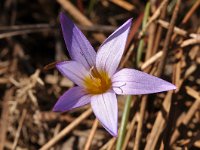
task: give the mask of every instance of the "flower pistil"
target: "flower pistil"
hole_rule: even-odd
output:
[[[105,71],[97,71],[96,68],[92,67],[90,70],[90,74],[84,78],[84,86],[86,90],[87,93],[90,94],[100,94],[106,92],[109,88],[110,90],[112,83],[111,85],[111,80],[108,75]]]

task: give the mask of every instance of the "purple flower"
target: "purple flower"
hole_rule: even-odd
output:
[[[95,115],[101,123],[106,130],[113,136],[117,136],[118,110],[116,94],[125,95],[147,94],[152,93],[160,92],[175,89],[177,88],[174,85],[161,79],[133,69],[123,68],[125,69],[117,70],[124,51],[127,38],[131,25],[132,19],[128,20],[106,39],[100,47],[97,54],[89,42],[83,34],[73,22],[67,17],[62,13],[60,15],[60,20],[65,43],[69,52],[70,56],[72,60],[59,63],[56,66],[59,71],[65,76],[74,82],[77,86],[70,89],[63,94],[59,99],[52,110],[57,111],[65,111],[85,105],[91,103],[92,108]]]

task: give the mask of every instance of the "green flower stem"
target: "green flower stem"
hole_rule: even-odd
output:
[[[137,56],[136,60],[137,66],[139,66],[139,62],[140,63],[143,50],[144,46],[144,39],[142,38],[139,43],[139,44],[137,52]],[[142,24],[142,29],[144,29],[146,25],[148,17],[149,17],[150,7],[150,3],[149,1],[146,5],[145,10],[145,12]]]
[[[131,108],[132,96],[128,95],[126,100],[124,109],[122,118],[121,123],[121,125],[119,131],[119,135],[117,141],[116,150],[121,150],[122,145],[124,141],[126,130],[126,128],[129,116],[130,108]]]

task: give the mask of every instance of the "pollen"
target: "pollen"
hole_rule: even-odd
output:
[[[96,69],[91,68],[90,75],[85,77],[84,81],[84,85],[87,93],[90,94],[100,94],[106,92],[109,88],[110,90],[111,85],[111,81],[108,75],[105,71],[101,71],[99,72],[95,71]]]

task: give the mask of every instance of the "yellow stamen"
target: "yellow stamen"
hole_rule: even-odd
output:
[[[84,81],[84,85],[87,93],[88,92],[90,94],[100,94],[106,92],[109,88],[110,90],[111,85],[111,81],[110,78],[109,78],[107,73],[103,71],[99,72],[96,71],[96,68],[95,70],[93,66],[90,70],[90,75],[86,77],[85,77]]]

